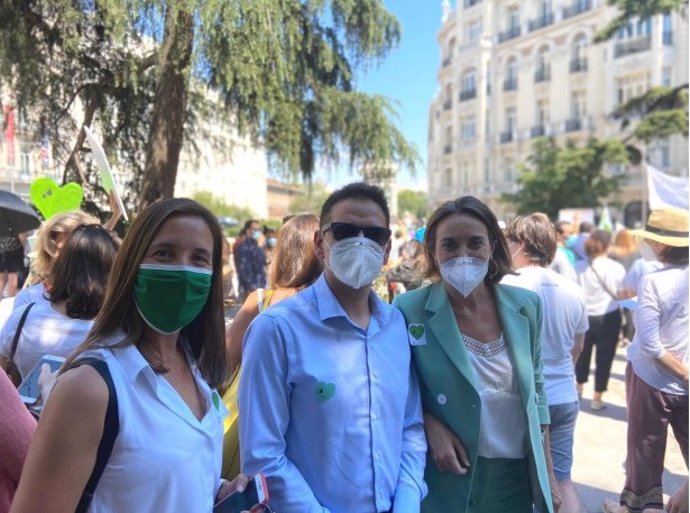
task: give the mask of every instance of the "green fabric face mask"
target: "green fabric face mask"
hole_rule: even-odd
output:
[[[205,304],[211,287],[212,277],[212,271],[195,267],[174,265],[140,264],[134,291],[136,305],[145,322],[155,330],[164,334],[173,334],[192,322],[201,311]]]

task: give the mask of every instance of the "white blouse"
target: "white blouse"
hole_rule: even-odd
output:
[[[518,378],[514,372],[512,363],[503,334],[497,340],[486,344],[465,335],[461,336],[478,384],[481,403],[479,444],[478,455],[485,458],[501,458],[520,459],[526,456],[527,420],[521,397]]]

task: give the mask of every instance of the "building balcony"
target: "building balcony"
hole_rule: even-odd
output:
[[[591,9],[591,0],[577,0],[571,5],[563,9],[563,19],[565,19],[578,15]]]
[[[464,0],[463,4],[466,9],[478,4],[481,3],[481,0]]]
[[[662,33],[662,39],[663,45],[667,46],[671,46],[673,43],[673,34],[671,31],[667,31]]]
[[[446,110],[450,110],[452,107],[452,100],[448,99],[443,104],[443,109]]]
[[[570,63],[570,72],[572,73],[583,72],[587,71],[587,58],[573,58]]]
[[[506,131],[508,132],[503,132],[499,134],[499,143],[503,144],[512,142],[514,138],[513,137],[513,132],[511,131]]]
[[[651,49],[651,36],[645,36],[640,38],[618,42],[614,48],[614,57],[617,58],[635,53],[647,51]]]
[[[551,79],[550,68],[550,67],[546,66],[548,67],[542,67],[542,68],[535,71],[534,78],[535,83],[546,82],[550,80]]]
[[[516,91],[518,88],[518,82],[517,78],[509,78],[504,81],[504,88],[503,86],[504,91]]]
[[[519,26],[514,26],[505,31],[498,34],[498,43],[502,43],[506,41],[520,36],[521,31]]]
[[[444,154],[450,154],[452,151],[452,145],[450,144],[446,144],[444,147]]]
[[[447,57],[442,60],[442,67],[444,67],[444,68],[450,65],[452,61],[452,59],[451,57]]]
[[[564,128],[567,133],[574,132],[582,130],[583,126],[583,122],[582,118],[574,118],[565,121]]]
[[[470,100],[476,98],[477,94],[477,93],[476,89],[471,89],[467,90],[462,90],[459,95],[459,101],[462,102]]]
[[[531,138],[545,137],[546,133],[546,129],[544,125],[536,125],[538,126],[533,126],[530,131],[530,134]]]
[[[553,24],[554,20],[554,17],[552,13],[545,13],[540,17],[536,19],[532,20],[528,22],[528,28],[529,32],[532,32],[549,25]]]

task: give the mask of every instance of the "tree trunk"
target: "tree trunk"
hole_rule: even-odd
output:
[[[194,27],[192,14],[183,7],[172,8],[170,2],[166,13],[164,38],[160,51],[159,70],[151,125],[146,150],[146,161],[139,194],[139,212],[156,200],[173,197],[178,164],[184,136],[184,124],[186,116],[188,79],[190,73]]]

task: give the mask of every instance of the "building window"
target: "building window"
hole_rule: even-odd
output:
[[[550,71],[549,54],[549,50],[548,46],[544,45],[539,50],[537,54],[535,66],[535,82],[544,82],[550,80]]]
[[[506,133],[512,134],[517,127],[517,112],[514,107],[510,107],[506,109]]]
[[[663,139],[659,144],[659,163],[662,168],[671,168],[671,150],[670,143],[668,139]]]
[[[519,30],[520,26],[519,13],[519,9],[516,7],[508,10],[508,28],[510,31]]]
[[[672,85],[672,68],[667,66],[662,68],[661,81],[661,85],[664,87],[671,87]]]
[[[446,188],[452,187],[452,172],[451,168],[446,168],[444,172],[444,178],[443,183],[444,187],[448,187]]]
[[[585,115],[586,110],[585,105],[585,94],[581,91],[573,92],[571,100],[571,119],[582,119]]]
[[[23,178],[28,178],[30,173],[30,154],[26,152],[20,152],[20,176]]]
[[[470,21],[467,25],[467,31],[466,29],[467,36],[467,43],[472,44],[478,42],[481,32],[482,28],[481,27],[481,19]]]
[[[662,19],[662,40],[664,45],[672,45],[673,43],[672,19],[670,13],[664,13]]]
[[[476,128],[475,117],[471,116],[462,120],[461,125],[461,140],[466,141],[470,141],[475,139],[476,135]]]
[[[506,65],[505,76],[504,90],[509,91],[517,90],[518,80],[518,74],[517,59],[514,57],[510,57],[508,60]]]
[[[570,72],[581,72],[587,70],[587,60],[586,56],[587,50],[587,39],[585,34],[579,33],[573,40],[572,46]]]
[[[476,97],[476,91],[477,73],[475,69],[472,69],[465,71],[461,77],[461,84],[460,101],[468,100]]]

